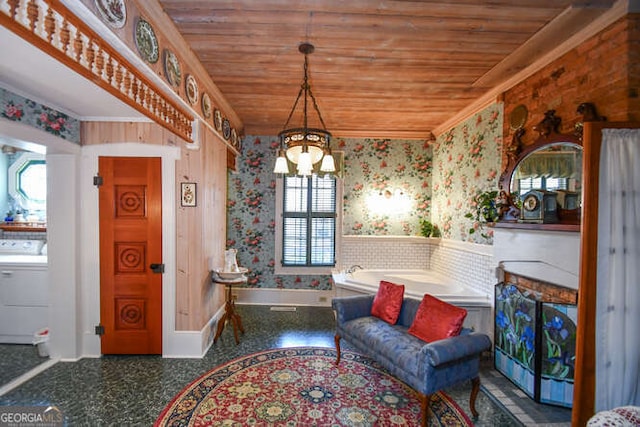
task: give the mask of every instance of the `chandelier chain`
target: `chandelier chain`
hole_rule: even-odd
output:
[[[296,109],[298,103],[303,91],[304,87],[302,85],[295,101],[283,128],[287,128],[292,117]]]
[[[316,99],[308,82],[308,56],[305,52],[304,71],[304,79],[295,101],[286,121],[283,128],[287,128],[291,120],[296,109],[303,92],[303,90],[305,95],[304,110],[303,112],[304,116],[304,128],[307,128],[307,93],[311,98],[313,105],[313,107],[317,114],[323,130],[326,130],[326,126],[318,106]]]
[[[315,96],[314,96],[310,86],[308,83],[307,71],[308,67],[307,55],[305,53],[305,84],[306,88],[308,91],[313,103],[313,106],[317,114],[323,129],[326,130],[326,126],[323,119],[318,106],[317,103]],[[305,119],[306,117],[306,101],[305,103]],[[305,126],[306,128],[306,124],[305,122]]]

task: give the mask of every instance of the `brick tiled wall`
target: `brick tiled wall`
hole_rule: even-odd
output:
[[[433,248],[430,260],[430,268],[451,278],[456,281],[490,296],[493,296],[493,289],[497,281],[495,274],[495,268],[492,253],[492,246],[456,242],[454,241],[443,241]]]
[[[492,296],[496,280],[491,246],[442,239],[427,239],[419,237],[363,236],[342,236],[342,246],[341,263],[336,268],[345,269],[353,265],[359,265],[368,269],[432,269],[451,278],[460,283]]]
[[[562,120],[561,133],[571,133],[575,123],[582,118],[576,111],[579,104],[589,102],[595,104],[599,114],[607,117],[608,121],[640,121],[640,14],[630,14],[610,26],[603,31],[557,59],[530,77],[519,83],[504,93],[504,108],[505,114],[504,131],[505,141],[510,140],[513,134],[509,127],[509,115],[517,105],[524,104],[530,112],[525,127],[526,132],[523,138],[524,146],[532,143],[539,135],[533,131],[533,126],[541,121],[545,112],[553,108]]]
[[[420,237],[386,236],[342,236],[342,243],[341,264],[337,265],[337,269],[344,269],[354,265],[359,265],[368,269],[428,269],[431,247],[428,239]]]

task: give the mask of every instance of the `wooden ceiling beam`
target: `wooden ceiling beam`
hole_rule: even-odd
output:
[[[425,16],[443,18],[458,18],[462,16],[491,19],[507,19],[514,16],[528,16],[532,19],[550,19],[572,4],[571,0],[529,0],[477,1],[471,0],[459,1],[453,0],[416,2],[408,1],[378,2],[373,4],[368,0],[350,0],[345,2],[327,1],[305,1],[285,2],[278,0],[218,0],[214,3],[206,0],[194,2],[164,0],[162,4],[166,12],[178,23],[184,20],[223,18],[227,14],[232,14],[237,11],[241,11],[248,16],[255,14],[266,14],[279,15],[287,13],[294,13],[304,16],[303,24],[309,21],[309,11],[314,12],[311,20],[314,24],[316,17],[324,13],[336,16],[347,16],[363,14],[387,18],[398,14],[415,17]]]
[[[542,17],[538,19],[525,15],[519,17],[512,15],[504,19],[496,17],[489,19],[484,17],[462,16],[454,17],[444,20],[438,17],[429,16],[421,17],[410,15],[396,15],[385,17],[385,28],[394,33],[416,33],[426,31],[455,31],[466,32],[470,31],[503,32],[519,33],[523,31],[536,31],[547,23],[549,16]],[[276,31],[283,32],[293,32],[304,35],[309,19],[308,14],[299,14],[286,11],[276,16],[272,13],[248,14],[239,15],[231,11],[228,16],[202,20],[191,20],[185,19],[175,22],[181,33],[188,35],[207,34],[217,35],[266,34],[272,34]],[[343,15],[338,19],[334,13],[321,15],[313,14],[313,31],[308,35],[315,36],[336,29],[342,32],[358,32],[375,28],[378,24],[379,17],[374,15]]]

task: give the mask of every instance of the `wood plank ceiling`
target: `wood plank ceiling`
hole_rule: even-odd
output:
[[[276,135],[283,127],[302,83],[304,56],[298,52],[298,44],[307,41],[315,45],[315,52],[309,56],[310,84],[328,130],[336,137],[366,137],[423,138],[495,87],[536,60],[551,47],[569,37],[603,13],[614,1],[530,0],[451,0],[445,1],[327,0],[160,0],[161,4],[243,122],[245,135]],[[319,126],[315,114],[309,113],[309,124]],[[300,126],[299,108],[291,124]]]

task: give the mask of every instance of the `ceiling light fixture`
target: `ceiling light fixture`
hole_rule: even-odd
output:
[[[322,160],[320,171],[327,173],[335,172],[335,163],[330,146],[331,133],[327,131],[316,101],[308,81],[308,55],[314,52],[314,46],[309,43],[301,43],[298,48],[299,52],[304,54],[304,79],[296,99],[282,131],[279,133],[280,145],[273,173],[289,174],[288,160],[297,165],[297,175],[307,176],[313,174],[313,166]],[[289,124],[302,95],[304,95],[303,112],[303,127],[288,128]],[[308,124],[308,105],[309,97],[316,112],[322,128],[310,128]]]

